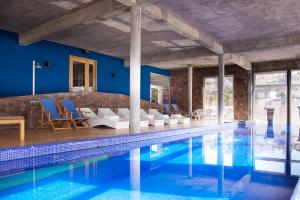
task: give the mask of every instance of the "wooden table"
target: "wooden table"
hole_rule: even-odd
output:
[[[25,137],[25,127],[24,123],[25,125],[24,117],[22,116],[0,116],[0,124],[4,125],[5,124],[18,124],[19,126],[19,137],[21,141],[24,141]]]

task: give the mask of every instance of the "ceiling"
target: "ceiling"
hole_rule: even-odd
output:
[[[183,19],[194,27],[205,32],[224,46],[225,53],[235,53],[252,62],[257,62],[284,59],[291,59],[298,58],[300,54],[300,0],[176,0],[148,0],[171,12]],[[142,18],[142,61],[164,54],[165,58],[163,62],[158,60],[153,63],[143,63],[163,68],[180,68],[192,64],[199,66],[212,66],[217,64],[217,58],[215,53],[194,55],[185,53],[204,47],[201,41],[188,37],[175,31],[163,21],[155,19],[143,13]],[[130,18],[128,9],[107,19],[99,18],[93,19],[49,35],[43,39],[94,51],[114,56],[128,60],[130,45]],[[0,0],[0,29],[21,33],[59,17],[103,0]],[[232,60],[225,56],[225,63],[230,64]],[[180,56],[182,51],[182,56],[171,57],[175,52]]]
[[[184,0],[155,0],[155,2],[168,8],[188,21],[197,27],[202,29],[223,43],[241,40],[262,38],[288,34],[298,32],[300,31],[300,16],[299,12],[300,8],[300,0]]]

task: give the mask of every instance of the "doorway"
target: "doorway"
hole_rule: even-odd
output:
[[[163,103],[166,103],[170,101],[170,77],[154,73],[151,73],[150,76],[150,100],[151,102],[156,103],[160,105],[163,105]]]

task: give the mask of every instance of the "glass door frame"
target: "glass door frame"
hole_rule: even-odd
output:
[[[281,72],[285,72],[286,74],[286,90],[287,98],[286,96],[287,106],[287,114],[286,112],[287,118],[286,123],[287,127],[286,134],[286,149],[285,154],[286,152],[285,163],[285,175],[290,176],[291,176],[291,135],[290,131],[291,115],[291,99],[292,81],[291,83],[292,70],[298,70],[293,68],[287,67],[287,68],[283,70],[279,70],[261,71],[253,72],[252,70],[252,80],[251,99],[252,104],[251,107],[251,119],[254,120],[253,112],[254,108],[254,104],[255,84],[255,75],[258,74],[263,74]]]
[[[286,83],[284,84],[275,84],[279,86],[281,86],[279,85],[286,86],[286,91],[287,111],[287,116],[286,121],[288,124],[289,112],[290,108],[289,107],[290,102],[289,101],[290,84],[289,81],[289,70],[275,70],[273,71],[257,72],[253,72],[252,77],[252,82],[253,84],[251,94],[251,120],[255,120],[254,117],[254,111],[255,99],[255,95],[254,97],[256,90],[256,75],[266,74],[281,73],[285,73],[286,79]],[[271,85],[275,85],[273,84],[268,84]]]
[[[93,66],[93,88],[92,92],[96,92],[97,90],[97,61],[91,59],[70,55],[69,62],[69,92],[74,92],[73,89],[74,88],[73,83],[73,64],[75,61],[80,62],[85,64],[85,79],[84,88],[84,92],[89,92],[89,65],[92,64]]]

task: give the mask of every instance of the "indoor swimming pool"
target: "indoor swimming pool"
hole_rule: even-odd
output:
[[[159,142],[137,148],[129,145],[127,150],[114,150],[110,152],[97,154],[98,148],[87,150],[94,153],[92,157],[78,158],[74,160],[65,158],[70,154],[58,155],[50,155],[52,159],[61,159],[60,164],[50,164],[43,166],[38,164],[41,160],[50,158],[25,159],[21,162],[36,162],[36,167],[29,169],[15,169],[8,173],[2,173],[0,180],[0,199],[105,199],[115,200],[128,199],[234,199],[248,199],[263,200],[290,199],[298,180],[298,160],[286,155],[286,138],[284,133],[274,131],[274,135],[270,137],[263,128],[249,127],[212,133],[204,133],[194,137],[187,137],[179,140],[164,142]],[[298,156],[299,150],[293,145],[292,154]],[[80,151],[71,154],[81,155]]]

